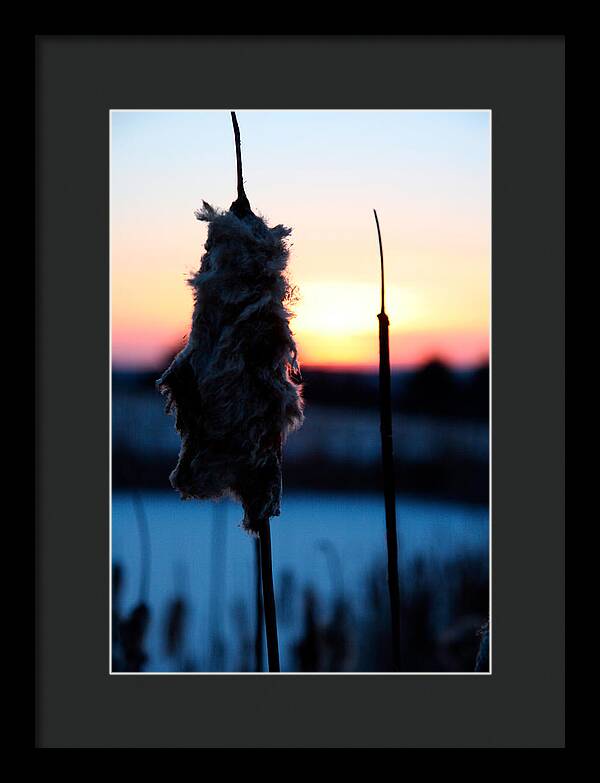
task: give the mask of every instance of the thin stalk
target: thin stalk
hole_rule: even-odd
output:
[[[256,624],[255,629],[255,670],[262,673],[263,667],[263,606],[262,591],[260,541],[254,538],[255,568],[256,589],[255,594]]]
[[[227,509],[223,503],[214,503],[211,536],[209,607],[210,646],[209,655],[211,671],[222,671],[224,662],[223,609],[225,590],[227,519]]]
[[[260,546],[260,556],[263,599],[269,672],[280,672],[275,600],[273,582],[271,548],[270,521],[266,518],[260,528],[259,540]]]
[[[377,228],[381,266],[381,311],[378,315],[379,325],[379,350],[380,356],[379,369],[380,424],[386,527],[387,554],[388,566],[388,586],[390,603],[392,642],[392,660],[395,671],[400,671],[400,598],[398,564],[398,551],[396,518],[394,468],[392,424],[391,389],[391,377],[389,347],[389,319],[385,311],[385,293],[383,249],[380,228],[377,213],[373,209]]]
[[[344,593],[344,584],[342,568],[340,558],[338,553],[331,541],[324,539],[318,543],[318,547],[325,557],[331,582],[333,595],[337,594],[337,598],[342,598]]]
[[[259,539],[260,559],[260,576],[262,584],[262,609],[258,609],[259,600],[257,594],[257,616],[264,611],[264,617],[267,641],[267,648],[269,672],[280,672],[276,617],[275,600],[273,582],[270,531],[270,524],[269,519],[265,519],[260,527]],[[240,131],[235,112],[231,111],[231,115],[234,133],[236,156],[237,186],[237,199],[232,204],[230,209],[237,217],[242,218],[253,214],[244,189],[242,164]],[[258,637],[259,632],[257,627],[256,647],[257,657],[257,668],[259,663],[258,646],[259,642]],[[262,659],[262,637],[260,643],[260,659]]]
[[[244,190],[243,177],[241,147],[241,140],[239,127],[235,112],[231,110],[231,116],[233,125],[236,154],[237,190],[237,198],[231,206],[231,210],[240,218],[251,213],[250,204]]]
[[[133,502],[140,543],[140,559],[141,563],[140,572],[139,603],[147,604],[149,601],[149,590],[151,567],[151,542],[148,523],[140,490],[136,489],[133,492]]]

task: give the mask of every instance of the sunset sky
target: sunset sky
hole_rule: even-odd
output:
[[[490,121],[489,112],[356,111],[239,111],[246,192],[253,208],[272,224],[282,223],[293,228],[289,273],[300,294],[292,327],[298,343],[301,365],[366,368],[378,365],[379,257],[373,208],[377,208],[382,230],[386,267],[387,309],[391,324],[391,356],[394,366],[413,366],[435,356],[462,367],[488,358],[491,232]],[[111,112],[111,237],[112,353],[114,366],[156,367],[185,340],[192,312],[192,292],[184,280],[198,266],[208,228],[193,217],[202,200],[227,209],[235,197],[235,152],[229,111]]]

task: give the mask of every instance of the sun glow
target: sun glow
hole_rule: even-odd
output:
[[[267,215],[270,225],[288,221],[293,230],[288,271],[299,292],[291,324],[303,365],[374,367],[378,362],[379,254],[371,206],[376,205],[381,220],[386,266],[386,311],[390,320],[390,357],[393,365],[415,364],[436,355],[452,363],[466,364],[486,359],[490,301],[490,173],[489,121],[486,113],[413,112],[244,112],[239,118],[245,132],[245,173],[253,206]],[[117,365],[159,367],[172,350],[180,348],[189,328],[194,298],[184,279],[198,267],[207,228],[194,219],[193,211],[205,196],[221,206],[231,203],[233,168],[229,115],[218,112],[115,112],[112,121],[111,180],[111,259],[112,357]]]
[[[338,281],[305,282],[299,291],[299,299],[295,308],[296,316],[293,321],[293,329],[299,333],[309,333],[331,337],[348,336],[370,332],[377,328],[377,314],[380,309],[380,289],[377,283]],[[426,314],[418,292],[407,287],[389,286],[386,290],[386,309],[391,321],[399,328],[417,328],[426,322]]]

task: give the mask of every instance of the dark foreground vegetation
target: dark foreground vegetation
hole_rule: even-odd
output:
[[[489,408],[489,369],[487,364],[468,372],[457,372],[436,361],[413,372],[396,372],[392,378],[396,493],[487,506],[489,495],[488,422]],[[374,563],[360,586],[360,600],[350,596],[338,574],[335,551],[325,553],[330,564],[332,591],[298,582],[292,573],[281,573],[275,586],[279,627],[285,640],[285,670],[304,672],[369,672],[392,671],[388,597],[385,562]],[[378,412],[378,374],[303,370],[307,417],[304,427],[290,439],[284,458],[284,488],[300,490],[353,493],[380,493],[382,484]],[[209,622],[200,635],[190,627],[208,597],[179,590],[166,610],[151,605],[143,589],[135,606],[123,606],[123,580],[129,577],[123,563],[115,563],[113,578],[113,671],[153,671],[159,656],[170,671],[263,671],[266,667],[266,653],[257,646],[257,609],[252,595],[229,596],[224,608],[233,637]],[[466,553],[444,563],[417,559],[401,571],[400,600],[401,671],[472,672],[475,668],[488,616],[489,594],[487,558]],[[162,402],[154,386],[159,373],[115,372],[113,376],[113,488],[171,490],[168,477],[176,462],[178,443],[171,418],[164,415]],[[485,654],[479,658],[479,670],[487,671]]]
[[[401,590],[401,670],[409,672],[474,672],[488,615],[489,596],[487,563],[478,558],[465,556],[435,567],[418,558],[403,576],[403,584],[411,587]],[[335,552],[328,552],[334,589],[332,598],[322,596],[312,587],[298,587],[291,573],[283,573],[277,585],[278,620],[282,629],[291,623],[301,629],[293,642],[293,672],[383,672],[392,670],[386,571],[382,562],[373,565],[362,587],[363,599],[360,615],[354,610],[337,575]],[[236,628],[237,637],[228,652],[221,634],[205,629],[210,641],[208,658],[193,651],[202,647],[201,640],[190,638],[189,619],[193,611],[193,597],[182,593],[174,597],[167,612],[160,616],[143,601],[126,614],[121,608],[120,593],[124,572],[120,563],[113,568],[113,672],[153,671],[153,653],[148,641],[151,624],[158,624],[163,651],[171,660],[171,672],[219,671],[226,654],[229,661],[235,660],[235,670],[242,672],[262,671],[264,666],[257,657],[255,609],[251,601],[238,596],[227,607]],[[484,655],[478,669],[488,671],[488,660]],[[293,615],[300,611],[300,623]]]

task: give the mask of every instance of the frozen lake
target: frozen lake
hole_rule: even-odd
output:
[[[146,519],[150,556],[148,595],[153,614],[147,648],[151,656],[147,671],[170,671],[176,668],[163,650],[162,637],[168,604],[179,593],[192,603],[186,646],[200,669],[209,669],[211,628],[222,628],[226,648],[223,669],[235,670],[235,644],[243,624],[252,629],[255,582],[254,541],[239,528],[242,508],[231,502],[216,503],[179,500],[175,493],[142,492],[137,507],[134,492],[114,492],[112,508],[112,560],[125,568],[120,607],[127,612],[139,600],[142,580],[143,528],[140,536],[140,516]],[[312,585],[325,602],[341,589],[357,614],[363,610],[365,578],[376,562],[385,563],[385,518],[382,498],[374,495],[285,493],[281,516],[271,522],[276,595],[280,612],[280,643],[283,672],[292,668],[288,650],[298,632],[302,614],[298,603],[305,588]],[[397,507],[401,575],[407,564],[419,556],[435,567],[457,556],[472,555],[488,562],[488,508],[399,497]],[[291,584],[295,600],[288,601]]]

